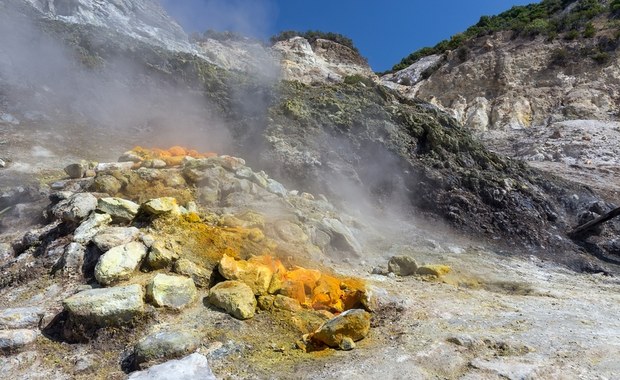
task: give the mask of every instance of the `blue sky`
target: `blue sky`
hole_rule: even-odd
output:
[[[381,1],[325,0],[303,1],[295,0],[160,0],[168,11],[188,32],[210,30],[233,30],[265,39],[282,30],[302,30],[315,29],[340,33],[351,38],[375,71],[383,71],[390,68],[411,52],[425,46],[431,46],[477,22],[482,15],[494,15],[517,5],[524,5],[538,1],[532,0],[388,0]]]

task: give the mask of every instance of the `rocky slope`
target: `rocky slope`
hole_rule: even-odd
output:
[[[620,114],[620,56],[618,52],[618,29],[608,12],[604,12],[590,21],[593,31],[587,33],[582,30],[562,32],[554,37],[544,34],[530,36],[511,31],[499,31],[465,40],[459,48],[441,54],[426,57],[399,72],[387,75],[383,79],[386,84],[395,86],[407,96],[428,101],[444,109],[465,125],[479,131],[523,128],[545,125],[557,121],[580,119],[617,120]],[[549,19],[559,19],[582,2],[569,2],[569,6]]]

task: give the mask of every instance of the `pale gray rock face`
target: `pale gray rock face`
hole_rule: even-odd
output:
[[[100,231],[93,239],[93,241],[97,247],[103,252],[105,252],[117,246],[129,243],[138,238],[140,231],[135,227],[109,227]]]
[[[52,212],[55,217],[64,221],[73,222],[78,222],[87,217],[97,206],[97,200],[91,193],[78,193],[73,195],[69,198],[60,202],[52,208]]]
[[[35,328],[38,326],[39,322],[45,313],[43,309],[36,307],[26,307],[22,308],[15,308],[5,309],[0,311],[0,329],[14,329]]]
[[[190,52],[194,50],[188,40],[187,36],[181,27],[171,18],[167,14],[156,0],[112,0],[108,1],[86,0],[26,0],[47,17],[53,19],[69,23],[90,25],[112,29],[136,39],[150,44],[163,47],[169,50]]]
[[[13,351],[22,348],[31,344],[36,340],[37,336],[37,331],[20,329],[18,330],[0,330],[0,352],[5,351]]]
[[[142,260],[146,256],[147,248],[140,242],[131,242],[124,245],[113,248],[101,256],[95,268],[95,277],[100,284],[107,285],[123,280],[128,279],[139,266]]]
[[[138,364],[158,359],[173,358],[182,356],[196,350],[200,344],[200,340],[196,335],[189,331],[160,331],[149,335],[140,341],[134,348],[135,359]]]
[[[147,297],[155,306],[162,307],[166,307],[179,310],[183,308],[195,300],[197,296],[197,291],[194,283],[191,278],[182,276],[174,276],[158,273],[152,280],[147,287]]]
[[[217,380],[210,368],[206,357],[197,352],[182,359],[176,360],[172,360],[162,364],[156,365],[146,370],[132,373],[129,377],[130,380]]]

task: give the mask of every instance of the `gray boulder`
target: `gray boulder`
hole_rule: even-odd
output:
[[[115,247],[129,243],[137,239],[140,232],[138,228],[134,227],[107,227],[107,228],[100,230],[92,240],[100,251],[105,252]]]
[[[190,277],[194,282],[196,286],[201,287],[208,287],[212,275],[212,271],[206,269],[196,264],[189,260],[185,259],[180,259],[175,262],[173,269],[174,272],[182,275]]]
[[[144,292],[142,286],[136,284],[128,286],[85,290],[68,298],[63,301],[63,307],[68,313],[71,320],[76,323],[97,327],[112,326],[117,326],[130,321],[144,312]]]
[[[152,334],[139,341],[134,348],[134,355],[136,364],[139,364],[156,360],[177,358],[195,351],[200,346],[201,341],[193,332],[183,331],[161,331]]]
[[[151,367],[146,370],[132,373],[128,379],[131,380],[217,380],[210,368],[206,357],[198,353],[194,353],[182,359],[173,360]]]
[[[74,232],[73,241],[82,244],[88,244],[95,235],[102,229],[111,223],[112,219],[109,214],[105,214],[91,213],[88,219],[84,220],[80,225]]]
[[[41,319],[45,313],[43,309],[36,307],[26,307],[22,308],[15,308],[5,309],[0,311],[0,330],[11,329],[16,329],[37,328]]]
[[[139,205],[129,200],[115,197],[106,197],[98,200],[97,206],[97,210],[109,214],[114,222],[124,223],[132,221],[137,214],[139,209]]]
[[[75,163],[69,165],[64,168],[65,173],[72,179],[76,179],[84,177],[85,174],[88,167],[82,163]]]
[[[322,221],[322,225],[331,237],[331,245],[337,249],[354,253],[359,254],[361,253],[362,249],[360,244],[354,236],[350,229],[337,219],[329,218],[324,218]]]
[[[79,222],[88,216],[97,206],[97,200],[91,193],[77,193],[61,201],[51,208],[52,214],[58,219],[69,222]]]
[[[95,268],[95,277],[100,284],[107,285],[130,278],[132,274],[137,269],[147,253],[147,248],[140,242],[131,242],[111,249],[101,256]]]
[[[17,350],[34,343],[38,335],[37,331],[24,329],[19,329],[17,330],[0,330],[0,352],[9,352]]]

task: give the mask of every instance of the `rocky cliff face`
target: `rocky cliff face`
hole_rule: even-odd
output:
[[[560,39],[550,42],[541,36],[533,39],[513,38],[513,32],[502,32],[472,40],[466,46],[445,54],[441,63],[423,76],[409,75],[427,62],[417,62],[409,68],[383,78],[387,81],[411,85],[397,87],[407,96],[428,101],[444,109],[462,123],[476,130],[483,131],[490,129],[523,128],[548,124],[557,121],[579,119],[617,120],[620,114],[620,56],[617,52],[617,41],[609,30],[601,30],[596,37],[568,41]],[[605,51],[599,55],[591,53],[602,46]],[[403,82],[403,77],[411,78],[411,82]]]
[[[187,51],[193,50],[183,29],[171,18],[166,13],[156,0],[121,0],[107,1],[85,0],[26,0],[30,4],[49,18],[69,23],[86,24],[104,28],[108,28],[145,42],[172,50]]]

